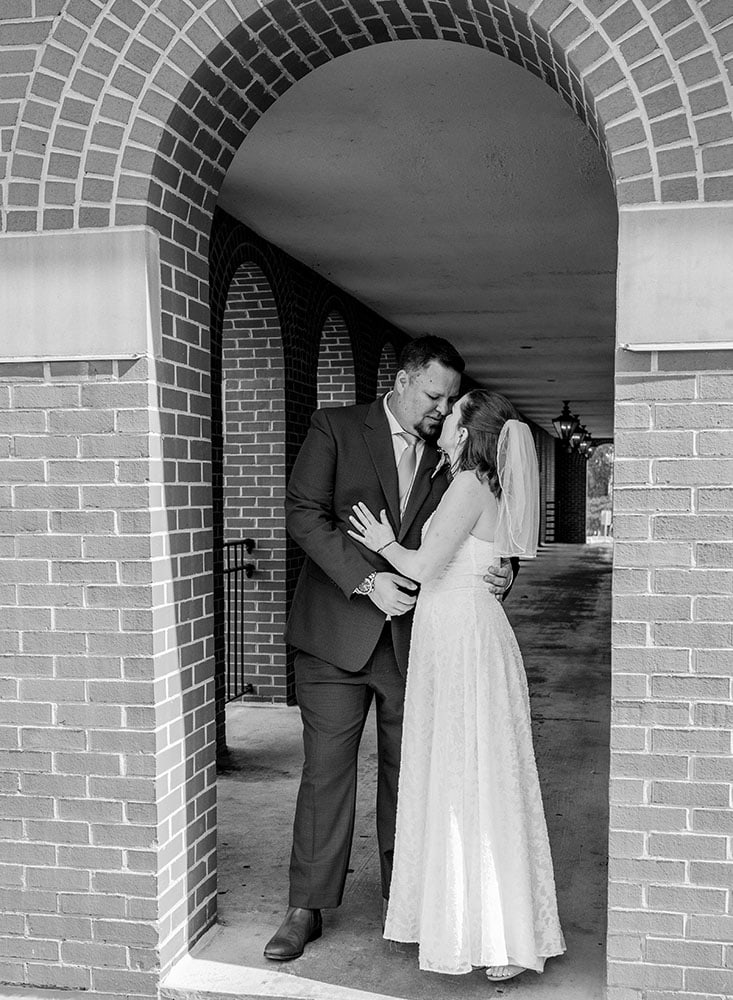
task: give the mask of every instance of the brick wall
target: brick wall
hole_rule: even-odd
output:
[[[398,358],[397,352],[391,342],[386,341],[383,346],[379,362],[377,377],[376,395],[382,396],[392,389],[397,372]]]
[[[229,633],[225,640],[241,654],[244,667],[243,682],[253,685],[255,699],[268,701],[286,697],[286,653],[282,635],[285,618],[285,569],[286,551],[284,509],[285,483],[285,391],[284,364],[280,321],[273,292],[263,272],[255,265],[244,263],[238,268],[231,281],[224,312],[222,342],[223,372],[223,542],[233,542],[249,537],[256,543],[251,558],[256,568],[253,578],[243,580],[243,633],[235,638]]]
[[[336,310],[328,315],[323,325],[319,349],[317,376],[317,392],[318,406],[348,405],[355,403],[355,380],[352,345],[345,320]]]
[[[673,997],[729,998],[733,981],[733,863],[731,859],[733,764],[732,748],[733,582],[733,352],[681,352],[648,356],[620,354],[617,393],[614,494],[615,568],[610,863],[609,962],[610,1000],[669,1000]]]
[[[178,232],[160,240],[163,355],[156,365],[157,397],[156,404],[164,471],[162,504],[165,512],[165,546],[169,557],[161,583],[167,600],[156,640],[164,650],[156,677],[158,698],[175,740],[167,756],[171,769],[157,791],[163,804],[175,812],[161,833],[161,856],[166,866],[159,890],[161,969],[167,969],[214,920],[216,909],[216,727],[211,708],[215,699],[214,601],[211,587],[214,553],[212,510],[212,454],[214,389],[211,375],[215,364],[221,365],[220,351],[216,358],[210,348],[209,313],[205,300],[207,259],[189,233]]]
[[[171,736],[159,706],[153,628],[158,601],[155,567],[163,558],[159,460],[154,457],[148,408],[154,391],[147,362],[1,364],[0,370],[0,570],[2,670],[0,712],[0,868],[3,938],[0,980],[10,983],[152,997],[157,989],[158,892],[164,877],[159,856],[161,828],[173,811],[169,802],[156,806],[156,782],[167,778],[165,753]]]
[[[554,542],[584,544],[586,537],[586,460],[576,452],[569,453],[559,440],[555,439],[554,444],[555,450],[554,531]]]

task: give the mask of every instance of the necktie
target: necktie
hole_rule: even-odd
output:
[[[397,467],[399,491],[400,511],[401,515],[404,513],[416,468],[416,454],[417,438],[405,431],[400,435],[407,442],[407,446],[403,451]]]

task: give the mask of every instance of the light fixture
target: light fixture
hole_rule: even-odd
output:
[[[577,451],[584,436],[588,433],[584,425],[578,424],[571,433],[567,443],[568,449],[570,451]]]
[[[552,420],[553,424],[560,440],[567,444],[573,433],[579,425],[579,418],[571,413],[569,409],[569,401],[565,400],[563,405],[563,409],[560,415]]]
[[[578,445],[578,450],[581,455],[586,458],[589,458],[595,449],[595,445],[593,443],[592,436],[586,431]]]

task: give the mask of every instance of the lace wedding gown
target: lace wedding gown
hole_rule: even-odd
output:
[[[490,594],[482,577],[494,559],[493,544],[470,535],[440,576],[422,586],[415,612],[407,682],[393,875],[384,937],[401,942],[419,942],[419,968],[449,974],[467,973],[475,966],[514,964],[542,972],[545,960],[566,950],[557,914],[553,869],[533,749],[527,684],[518,644],[500,602]]]

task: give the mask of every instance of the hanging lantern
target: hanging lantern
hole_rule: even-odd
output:
[[[578,450],[581,455],[586,458],[589,458],[595,448],[592,440],[592,436],[586,431],[578,445]]]
[[[559,439],[567,444],[573,433],[579,425],[579,418],[571,413],[569,409],[569,401],[564,401],[562,413],[552,421]]]
[[[579,450],[580,443],[588,433],[584,425],[578,424],[573,430],[568,440],[568,450]]]

